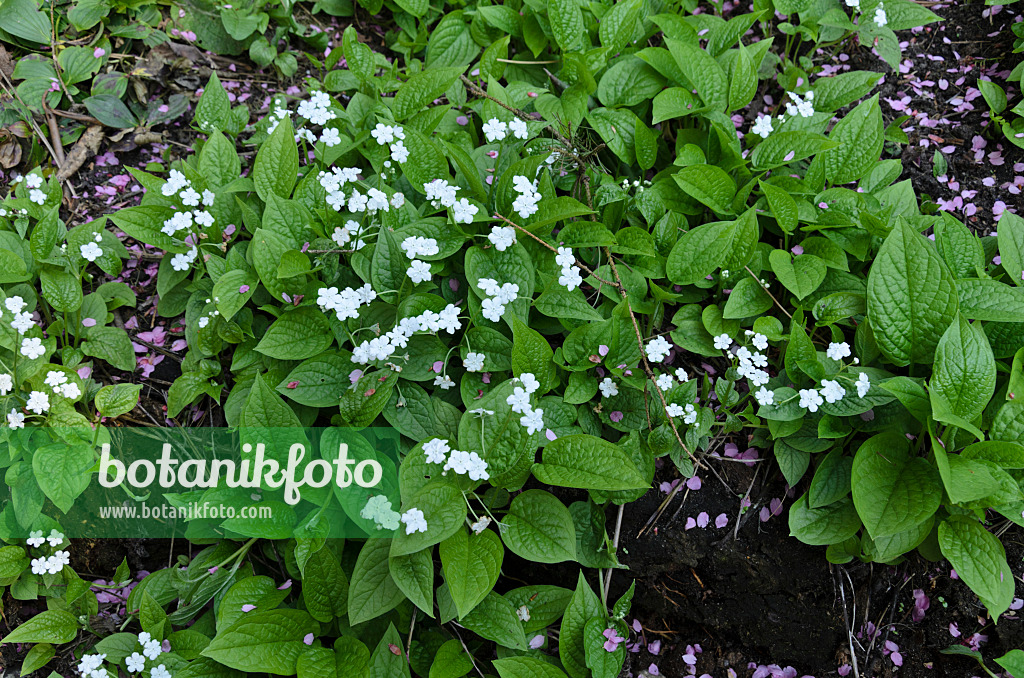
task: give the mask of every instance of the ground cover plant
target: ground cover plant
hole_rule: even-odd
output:
[[[0,513],[0,579],[10,600],[37,608],[2,639],[21,646],[20,670],[88,675],[221,676],[260,673],[307,676],[618,676],[639,650],[658,655],[630,610],[637,591],[622,546],[632,507],[666,476],[664,506],[730,464],[780,479],[790,500],[753,505],[749,489],[730,497],[730,511],[688,517],[684,527],[733,533],[786,511],[787,532],[834,566],[945,560],[977,598],[991,633],[1018,621],[1020,564],[1006,558],[1024,520],[1024,221],[1014,209],[1015,181],[991,189],[1002,201],[996,232],[974,228],[964,204],[918,195],[900,158],[914,126],[877,89],[911,54],[896,32],[934,28],[939,16],[912,1],[719,4],[558,1],[439,7],[417,2],[226,7],[95,4],[0,6],[5,125],[9,192],[0,205],[0,396],[6,421],[0,439],[8,495]],[[70,512],[99,470],[99,446],[141,409],[145,384],[125,374],[157,368],[149,352],[176,357],[176,371],[161,392],[158,425],[207,423],[238,430],[391,427],[402,436],[396,483],[323,517],[331,504],[271,524],[226,522],[152,572],[133,572],[127,561],[99,582],[73,568]],[[113,51],[170,46],[176,37],[219,54],[242,55],[281,79],[305,73],[284,91],[268,92],[255,120],[227,74],[213,69],[199,96],[150,90],[112,63]],[[190,129],[187,153],[157,153],[125,176],[141,200],[84,217],[68,211],[70,176],[96,153],[106,127],[144,133],[182,118]],[[1019,66],[1002,87],[979,79],[977,93],[991,107],[989,143],[1020,145],[1009,104],[1018,94]],[[883,675],[865,662],[881,631],[872,624],[862,645],[849,628],[849,663],[810,671]],[[982,656],[979,637],[958,644],[950,626],[950,650],[1024,676],[1020,649]],[[154,298],[144,304],[127,281],[147,261]],[[877,645],[888,672],[904,664],[900,646],[888,636]],[[828,66],[836,49],[859,50],[863,65],[845,70]],[[514,571],[557,567],[560,585],[528,581]],[[932,154],[936,179],[950,171],[945,144]],[[703,650],[693,644],[678,654],[692,675]],[[915,591],[912,615],[923,618],[930,598]],[[798,675],[755,663],[752,675]],[[360,29],[366,16],[379,16],[380,33]],[[350,526],[371,537],[341,539]]]

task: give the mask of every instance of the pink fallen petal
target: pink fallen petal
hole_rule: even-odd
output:
[[[256,606],[252,604],[245,604],[241,606],[241,611],[246,613],[256,609]]]
[[[87,327],[92,327],[96,326],[97,322],[94,318],[84,318],[81,322],[82,326]]]
[[[716,528],[720,529],[726,527],[729,521],[728,517],[726,513],[721,513],[716,517],[715,524]]]
[[[314,640],[314,635],[311,631],[310,633],[306,634],[303,639],[303,643],[306,645],[312,645],[312,644]]]

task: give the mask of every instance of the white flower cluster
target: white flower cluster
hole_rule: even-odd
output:
[[[220,311],[215,308],[206,315],[199,318],[197,322],[199,328],[202,329],[208,326],[210,321],[214,318],[220,315]],[[207,298],[205,301],[206,304],[219,303],[219,297],[214,297],[213,299]]]
[[[65,565],[70,564],[70,554],[65,550],[58,550],[51,556],[32,559],[30,564],[32,573],[36,575],[51,574],[56,574],[62,571]]]
[[[443,464],[442,472],[444,476],[450,469],[458,475],[467,475],[472,481],[489,480],[488,465],[476,452],[467,452],[451,448],[449,441],[445,439],[433,438],[422,446],[428,464]]]
[[[371,303],[377,296],[371,285],[368,283],[357,289],[347,288],[339,292],[338,287],[320,288],[318,292],[317,304],[324,311],[334,311],[339,321],[344,321],[350,318],[356,318],[360,307]]]
[[[4,306],[14,315],[14,319],[11,321],[10,326],[17,331],[19,335],[23,335],[31,329],[34,324],[31,313],[24,311],[27,305],[22,297],[16,295],[8,298],[4,301]],[[32,344],[40,349],[38,355],[42,355],[41,342],[37,340],[38,344],[34,342]],[[0,318],[3,318],[3,311],[0,309]]]
[[[678,417],[682,416],[685,424],[690,425],[696,422],[697,416],[697,410],[693,404],[687,403],[684,407],[674,403],[668,403],[666,410],[670,417]]]
[[[404,144],[405,137],[403,128],[400,126],[391,126],[380,123],[378,123],[373,131],[371,131],[371,135],[377,142],[381,146],[388,145],[391,159],[399,163],[404,163],[408,160],[409,154],[408,148]]]
[[[25,185],[30,189],[29,196],[30,201],[36,204],[41,205],[45,203],[47,195],[41,188],[43,181],[42,176],[35,174],[30,174],[25,177]]]
[[[407,274],[415,285],[429,280],[431,276],[429,263],[415,259],[419,256],[433,256],[439,254],[439,249],[436,239],[417,236],[411,236],[404,239],[401,246],[411,261]]]
[[[50,534],[44,538],[42,529],[30,532],[30,536],[26,541],[27,545],[33,548],[40,548],[44,543],[48,543],[51,547],[55,548],[61,545],[65,538],[64,534],[55,529],[51,529]]]
[[[138,641],[142,648],[142,652],[135,651],[125,658],[125,665],[129,674],[143,673],[147,659],[155,662],[164,650],[163,644],[159,640],[155,639],[147,632],[143,632],[138,635]],[[107,654],[85,655],[77,667],[84,677],[91,678],[107,678],[109,673],[104,669],[99,669]],[[173,678],[165,664],[162,663],[151,668],[149,672],[150,678]]]
[[[477,287],[483,291],[486,296],[481,303],[481,310],[485,318],[498,323],[505,312],[506,306],[518,297],[519,287],[516,283],[506,283],[499,285],[495,279],[482,278],[477,283]]]
[[[336,227],[331,235],[331,239],[342,249],[351,243],[351,248],[358,251],[363,248],[366,244],[364,240],[360,238],[362,227],[359,223],[353,220],[349,220],[342,226]]]
[[[669,354],[672,349],[672,345],[662,336],[658,336],[653,339],[646,345],[645,350],[648,360],[657,363],[662,362]]]
[[[847,394],[846,388],[836,379],[822,379],[819,385],[820,389],[801,389],[798,393],[800,407],[813,413],[818,411],[819,407],[826,402],[830,404],[843,400]],[[839,361],[851,355],[851,348],[847,342],[831,342],[826,352],[827,357],[833,360]],[[855,381],[851,380],[852,385],[856,390],[858,397],[863,398],[868,394],[871,384],[869,376],[861,371]],[[761,406],[776,405],[774,392],[762,387],[754,396]],[[854,358],[853,363],[857,364],[859,360]]]
[[[390,331],[382,335],[366,341],[353,348],[352,362],[365,365],[372,361],[387,360],[399,349],[407,347],[409,338],[414,334],[421,331],[437,332],[444,330],[451,334],[462,328],[462,324],[458,317],[461,307],[450,304],[439,313],[428,310],[417,316],[404,318]]]
[[[97,244],[102,242],[102,235],[96,232],[93,241],[80,246],[80,253],[83,258],[90,262],[94,262],[103,255],[103,249]]]
[[[332,102],[329,95],[321,91],[312,91],[310,99],[300,102],[297,107],[297,114],[314,125],[323,126],[338,116],[330,110]]]
[[[570,247],[559,246],[557,250],[556,258],[556,262],[561,268],[561,273],[558,280],[559,284],[572,291],[580,286],[583,281],[580,269],[575,263],[575,258]]]
[[[530,181],[527,177],[520,175],[513,176],[513,188],[519,195],[513,202],[512,208],[521,218],[526,219],[538,211],[538,204],[542,197],[537,189],[538,185],[536,180]]]
[[[879,27],[884,27],[888,24],[886,12],[884,8],[884,3],[880,3],[876,8],[875,7],[873,21]]]
[[[171,169],[167,180],[161,188],[162,195],[169,197],[177,195],[183,207],[191,207],[196,209],[176,211],[169,219],[164,220],[161,232],[175,238],[180,231],[192,231],[193,227],[209,227],[216,221],[209,211],[199,208],[201,202],[204,207],[210,207],[214,204],[215,194],[206,189],[200,194],[192,187],[191,183],[180,171]],[[197,250],[184,255],[180,254],[172,258],[172,266],[177,270],[187,270],[195,260],[198,254]],[[83,247],[83,257],[85,252]]]
[[[448,181],[443,179],[437,179],[424,184],[425,198],[429,200],[434,208],[446,207],[452,209],[452,215],[455,222],[468,224],[472,222],[479,209],[465,198],[457,199],[457,187],[450,185]]]
[[[77,383],[69,381],[67,374],[61,371],[48,371],[44,383],[51,388],[54,394],[60,395],[73,400],[81,396],[81,391]]]
[[[792,92],[787,92],[791,100],[786,105],[786,114],[792,117],[810,118],[816,113],[812,101],[814,95],[813,91],[809,91],[802,95]],[[774,130],[774,124],[771,116],[762,115],[758,117],[751,129],[751,133],[766,139]],[[785,119],[785,115],[779,115],[778,120],[781,124]]]
[[[360,512],[360,515],[363,519],[372,521],[377,524],[377,529],[381,529],[390,531],[398,528],[400,523],[400,514],[392,509],[392,502],[383,494],[373,496],[369,499],[364,507]]]
[[[538,390],[540,385],[534,374],[530,373],[523,373],[515,380],[522,385],[514,387],[512,394],[506,398],[506,402],[514,412],[521,414],[520,423],[527,431],[530,436],[544,428],[543,409],[539,408],[533,408],[531,401],[531,395]]]
[[[515,138],[523,140],[528,139],[528,127],[526,123],[518,118],[514,118],[510,123],[506,123],[496,118],[492,118],[484,123],[482,127],[486,140],[491,143],[504,140],[510,130]]]

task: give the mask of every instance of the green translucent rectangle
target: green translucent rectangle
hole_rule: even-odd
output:
[[[10,432],[0,443],[0,468],[5,472],[5,483],[0,490],[0,540],[22,539],[56,529],[69,538],[152,538],[183,537],[193,540],[228,538],[350,537],[385,536],[372,521],[359,516],[370,497],[384,494],[396,509],[400,504],[397,475],[401,435],[391,428],[244,428],[107,428],[96,432],[86,429],[28,428]]]

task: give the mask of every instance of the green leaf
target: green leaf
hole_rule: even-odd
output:
[[[813,292],[818,289],[825,277],[827,268],[823,260],[813,255],[805,254],[793,257],[790,252],[776,249],[769,254],[769,261],[773,271],[786,288],[799,299],[803,299]]]
[[[6,0],[0,7],[0,29],[20,38],[38,43],[48,44],[52,38],[50,34],[51,28],[50,21],[33,0]]]
[[[196,106],[195,113],[193,120],[200,130],[209,131],[223,128],[231,110],[231,102],[215,71],[213,71]],[[227,181],[211,182],[215,185],[221,185]],[[232,145],[231,155],[237,156]],[[229,181],[238,177],[237,173],[229,179]],[[225,162],[231,162],[226,157]]]
[[[620,643],[613,652],[608,652],[605,646],[607,639],[604,633],[609,628],[615,629],[621,637],[628,637],[628,631],[625,623],[620,619],[609,620],[600,615],[589,620],[584,628],[584,647],[586,664],[591,670],[594,678],[616,678],[622,671],[627,651],[626,643]]]
[[[553,0],[547,4],[548,16],[552,33],[558,46],[565,52],[581,51],[590,42],[581,10],[576,0]]]
[[[431,481],[418,490],[413,496],[403,498],[404,509],[417,508],[423,512],[428,527],[425,532],[417,532],[410,535],[401,530],[393,540],[390,553],[392,557],[413,553],[438,543],[448,538],[463,525],[467,512],[467,506],[460,489],[446,479],[439,481]]]
[[[256,347],[257,351],[271,358],[279,360],[303,360],[323,352],[333,343],[333,335],[330,329],[330,325],[322,311],[312,306],[304,306],[284,313],[268,329]]]
[[[9,634],[1,640],[0,644],[7,643],[41,643],[62,644],[71,642],[75,637],[79,629],[78,623],[74,616],[68,612],[63,610],[53,609],[40,612],[21,623]]]
[[[306,612],[292,609],[278,609],[267,611],[254,611],[243,616],[230,627],[216,636],[201,654],[229,667],[252,673],[269,673],[277,675],[295,675],[298,656],[308,647],[302,640],[308,633],[319,634],[320,625]]]
[[[679,68],[694,87],[706,105],[717,111],[724,111],[728,105],[729,91],[728,79],[725,72],[716,60],[706,51],[694,45],[667,38],[666,43]]]
[[[930,384],[932,394],[943,398],[954,414],[967,421],[972,421],[982,413],[993,395],[996,387],[996,366],[992,351],[982,328],[976,324],[970,324],[963,314],[959,314],[943,335],[936,349],[934,371]]]
[[[969,319],[989,322],[1024,323],[1024,290],[992,279],[983,279],[967,278],[958,280],[956,284],[961,312]]]
[[[824,507],[837,501],[849,494],[851,487],[851,472],[853,459],[843,453],[843,449],[837,448],[827,454],[816,470],[807,495],[807,503],[809,508],[814,509]]]
[[[427,548],[407,555],[393,556],[389,557],[389,569],[395,583],[416,606],[430,617],[433,617],[433,590],[434,570],[431,549]]]
[[[462,68],[448,67],[450,68],[431,68],[414,75],[406,82],[399,87],[392,106],[392,112],[398,122],[403,121],[445,93],[458,79],[463,70]]]
[[[973,233],[962,223],[947,212],[943,212],[941,221],[937,221],[934,227],[936,246],[940,254],[949,266],[955,277],[962,279],[975,275],[977,270],[985,265],[985,256],[983,247],[977,236]],[[958,283],[958,291],[962,292]]]
[[[845,497],[833,503],[817,508],[809,508],[808,503],[808,494],[803,494],[790,509],[788,521],[791,535],[808,545],[827,545],[841,542],[857,533],[861,526],[861,521],[852,500]]]
[[[997,238],[1002,267],[1007,273],[1011,281],[1018,286],[1024,287],[1024,218],[1012,213],[1004,212],[1004,215],[1000,218]]]
[[[130,412],[138,402],[142,384],[115,384],[102,387],[95,395],[95,405],[98,412],[105,417],[115,417]]]
[[[563,666],[572,678],[588,678],[590,673],[585,660],[585,627],[591,618],[605,613],[599,599],[580,572],[576,589],[563,617],[559,634],[559,656]]]
[[[122,329],[114,327],[95,327],[90,330],[87,340],[81,345],[81,349],[85,355],[104,360],[114,367],[120,370],[130,372],[134,371],[136,367],[135,355],[129,338],[126,332]]]
[[[736,185],[733,179],[717,165],[697,164],[682,168],[672,176],[682,190],[703,204],[720,214],[732,214],[732,203],[736,193]]]
[[[884,241],[869,273],[867,288],[867,303],[868,315],[879,349],[889,360],[898,365],[931,363],[940,338],[956,315],[958,307],[957,293],[951,274],[932,244],[902,219],[898,219],[897,224]]]
[[[82,102],[91,115],[108,127],[127,129],[135,127],[138,123],[135,117],[121,99],[111,94],[99,94],[86,98]]]
[[[355,625],[381,616],[401,603],[406,597],[390,575],[389,562],[390,540],[382,539],[367,539],[359,553],[350,582],[347,608],[350,624]]]
[[[461,678],[474,669],[474,665],[472,659],[463,648],[459,640],[451,639],[440,647],[435,655],[427,678]]]
[[[166,251],[170,253],[184,253],[190,249],[161,231],[164,221],[172,217],[174,212],[171,208],[154,205],[143,205],[118,210],[109,216],[110,220],[127,235],[141,242]]]
[[[753,317],[762,315],[772,307],[773,301],[768,293],[757,280],[748,276],[739,280],[734,287],[723,310],[723,319],[737,319]]]
[[[298,151],[294,138],[294,130],[290,118],[286,118],[277,125],[273,132],[261,146],[254,161],[252,177],[256,191],[260,198],[267,202],[270,193],[286,199],[290,196],[298,175]]]
[[[231,585],[219,602],[216,612],[216,627],[218,631],[223,631],[229,628],[240,619],[250,613],[243,612],[241,606],[248,604],[255,605],[257,610],[266,611],[276,608],[288,595],[288,591],[282,591],[277,588],[278,584],[268,576],[252,576],[243,578]]]
[[[535,477],[543,483],[563,487],[609,491],[637,489],[646,489],[649,485],[646,478],[642,476],[626,451],[620,446],[590,435],[580,434],[560,437],[545,446],[542,453],[542,462],[534,465],[532,471]]]
[[[393,623],[391,623],[371,655],[369,675],[375,678],[409,678],[410,674],[403,641]]]
[[[801,130],[791,130],[774,133],[758,145],[751,154],[750,159],[755,169],[761,170],[774,168],[799,161],[837,146],[837,142],[827,139],[822,135]]]
[[[504,554],[504,549],[500,540],[493,531],[486,530],[478,534],[470,534],[466,529],[460,529],[440,544],[439,551],[445,580],[460,619],[474,609],[487,595],[493,588],[499,576]]]
[[[1024,650],[1014,648],[1001,657],[995,658],[994,661],[1008,673],[1015,678],[1020,676],[1024,676]]]
[[[798,223],[798,213],[797,204],[788,191],[769,183],[758,182],[769,204],[772,214],[781,228],[788,233],[794,231]]]
[[[493,665],[501,678],[566,678],[566,674],[552,664],[534,657],[524,656],[522,657],[510,657],[494,661]]]
[[[511,551],[521,557],[535,562],[556,563],[576,559],[576,544],[575,529],[571,514],[561,501],[547,491],[534,489],[518,494],[513,501],[504,522],[506,528],[502,534],[502,539]]]
[[[719,267],[739,272],[751,258],[757,243],[757,229],[756,216],[752,207],[735,221],[721,221],[704,224],[684,233],[675,244],[666,261],[667,277],[675,284],[690,285],[701,281]]]
[[[984,441],[970,445],[961,452],[960,456],[965,459],[980,459],[994,463],[1006,469],[1024,469],[1024,445],[1012,442],[1000,441]]]
[[[951,516],[939,524],[938,537],[942,555],[950,561],[960,577],[984,603],[994,620],[1009,608],[1014,596],[1014,576],[1007,563],[1004,549],[1001,543],[976,520],[965,516]]]
[[[21,668],[21,676],[26,676],[41,668],[55,656],[55,648],[49,643],[40,643],[33,646],[28,652],[23,660]]]
[[[876,164],[881,154],[884,141],[884,129],[881,111],[877,95],[861,103],[843,117],[829,133],[829,140],[839,142],[839,146],[825,151],[821,155],[824,165],[826,179],[834,185],[845,184],[855,181],[866,175]]]
[[[42,491],[62,512],[67,513],[71,508],[75,500],[88,487],[91,477],[89,471],[95,462],[94,453],[86,446],[70,446],[62,444],[51,444],[36,449],[32,457],[32,464],[37,483]]]
[[[670,87],[659,92],[653,99],[652,124],[657,124],[666,120],[690,115],[700,110],[700,101],[687,89],[680,87]]]
[[[40,273],[40,283],[43,296],[50,305],[57,311],[65,313],[71,313],[81,308],[83,300],[82,284],[77,278],[66,271],[52,268],[47,268]]]
[[[311,616],[318,621],[327,623],[346,614],[348,600],[349,582],[337,559],[332,551],[325,547],[318,550],[309,557],[302,568],[302,594],[305,605]]]
[[[874,538],[890,535],[905,531],[923,522],[935,513],[941,500],[942,490],[936,470],[927,460],[911,455],[909,441],[900,432],[886,432],[875,436],[864,442],[855,454],[851,476],[853,501],[869,535]]]

